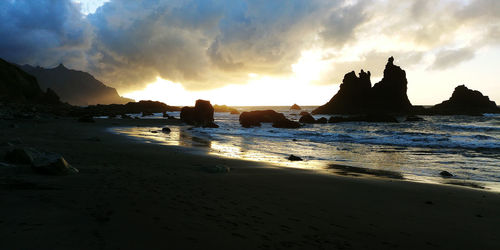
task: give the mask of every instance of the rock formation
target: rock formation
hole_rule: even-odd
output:
[[[354,71],[346,74],[338,92],[329,102],[324,105],[319,107],[312,112],[314,114],[366,114],[379,113],[383,114],[402,113],[406,113],[411,112],[412,106],[406,94],[407,88],[407,81],[405,71],[393,64],[394,58],[390,57],[385,67],[383,79],[372,87],[370,79],[371,73],[362,70],[357,77]]]
[[[294,121],[287,119],[283,119],[285,120],[280,120],[273,122],[272,126],[276,128],[300,128],[301,126],[301,124],[295,121]]]
[[[205,100],[197,100],[195,106],[196,107],[183,107],[181,110],[180,117],[182,121],[192,125],[204,127],[217,128],[219,127],[214,122],[214,109],[210,102]]]
[[[164,113],[168,111],[178,111],[182,110],[178,107],[170,106],[162,102],[154,101],[146,100],[148,101],[131,102],[124,104],[95,105],[93,105],[83,108],[74,109],[73,114],[75,116],[91,115],[94,116],[115,116],[129,114],[137,114],[141,113],[145,114],[160,113]]]
[[[105,85],[88,73],[80,71],[68,69],[64,65],[60,64],[58,67],[50,69],[39,67],[35,67],[28,65],[21,66],[22,69],[28,73],[36,77],[41,88],[44,89],[50,88],[60,95],[62,101],[75,105],[82,106],[100,104],[124,104],[133,100],[126,98],[120,97],[115,89]]]
[[[244,112],[240,114],[239,121],[242,126],[246,128],[257,126],[261,126],[261,123],[265,122],[272,123],[286,118],[283,113],[279,113],[273,110],[259,110],[261,111],[256,111]]]
[[[303,115],[299,120],[300,123],[310,123],[308,124],[316,123],[316,121],[314,117],[311,116],[313,115],[307,114]]]
[[[484,113],[500,113],[500,109],[499,109],[494,101],[489,100],[488,96],[484,96],[481,92],[474,90],[468,89],[465,85],[461,85],[456,87],[450,99],[434,106],[431,108],[429,110],[431,114],[450,115],[480,115]]]
[[[287,119],[284,114],[277,112],[273,110],[262,110],[258,111],[243,112],[239,117],[239,121],[242,126],[246,128],[258,126],[261,126],[261,123],[273,123],[273,127],[280,128],[296,128],[300,127],[300,123]]]
[[[0,101],[5,101],[14,103],[51,104],[60,104],[58,95],[52,90],[45,92],[41,90],[35,77],[25,72],[15,65],[1,59],[0,60]]]
[[[301,107],[296,104],[293,104],[290,108],[290,110],[301,110]]]

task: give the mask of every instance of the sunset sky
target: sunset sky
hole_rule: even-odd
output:
[[[120,0],[67,0],[7,0],[0,3],[0,57],[15,63],[53,67],[63,62],[69,68],[87,71],[106,84],[116,88],[120,94],[130,98],[160,100],[172,105],[189,105],[199,98],[208,99],[213,103],[233,105],[320,105],[329,100],[336,92],[344,74],[350,71],[371,70],[373,83],[379,82],[388,56],[394,56],[396,64],[406,70],[408,79],[408,95],[413,104],[435,104],[449,98],[455,86],[462,84],[482,92],[500,105],[499,59],[500,55],[500,0],[374,0],[254,0],[144,0],[140,1]]]

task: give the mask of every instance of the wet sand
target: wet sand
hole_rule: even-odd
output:
[[[67,176],[44,176],[33,173],[29,166],[0,166],[0,249],[262,249],[500,249],[500,193],[453,186],[414,183],[396,179],[327,175],[311,171],[283,168],[260,163],[189,153],[187,148],[142,143],[106,131],[112,126],[162,126],[176,121],[154,120],[99,120],[94,124],[80,123],[73,119],[0,121],[0,154],[14,147],[30,147],[62,154],[70,164],[80,170],[79,174]],[[205,170],[214,166],[226,166],[232,170],[228,173],[211,173]]]

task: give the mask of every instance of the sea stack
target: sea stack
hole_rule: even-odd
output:
[[[394,58],[390,57],[385,67],[383,79],[372,87],[370,78],[371,76],[370,70],[366,72],[361,70],[358,77],[353,70],[345,75],[342,83],[338,92],[329,102],[324,105],[319,107],[312,112],[314,114],[398,114],[411,112],[412,106],[407,96],[407,84],[406,73],[398,66],[394,65]]]
[[[214,109],[210,102],[205,100],[197,100],[195,106],[196,107],[183,107],[181,110],[180,117],[182,121],[192,125],[204,127],[217,128],[219,127],[214,122]]]
[[[494,101],[489,100],[488,96],[484,96],[480,91],[468,89],[465,85],[461,85],[456,87],[450,99],[445,101],[430,108],[430,112],[433,114],[448,115],[480,115],[484,113],[500,113],[500,109],[499,109]]]
[[[301,107],[299,105],[295,104],[293,104],[290,108],[290,110],[301,110]]]

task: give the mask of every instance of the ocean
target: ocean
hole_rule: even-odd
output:
[[[204,148],[210,154],[226,157],[273,163],[279,166],[306,169],[328,173],[352,175],[379,175],[400,178],[412,181],[459,185],[500,191],[500,114],[486,114],[482,117],[470,116],[421,116],[426,120],[419,122],[404,122],[403,116],[400,123],[377,123],[355,122],[328,124],[308,124],[298,129],[284,129],[274,128],[269,124],[263,123],[262,127],[242,128],[238,120],[239,116],[226,113],[215,113],[215,121],[219,128],[197,128],[190,126],[168,126],[173,131],[169,134],[158,133],[159,127],[143,127],[113,128],[114,133],[124,134],[151,143]],[[299,120],[301,111],[312,111],[315,107],[305,107],[300,111],[291,110],[287,107],[275,107],[235,107],[241,111],[272,109],[285,114],[290,120]],[[304,160],[292,162],[286,158],[292,154]],[[454,176],[447,178],[440,176],[440,171],[447,171]],[[170,112],[168,114],[179,118],[179,112]],[[330,115],[315,115],[316,119],[322,117],[330,118]],[[163,119],[161,114],[155,114],[154,118]]]

